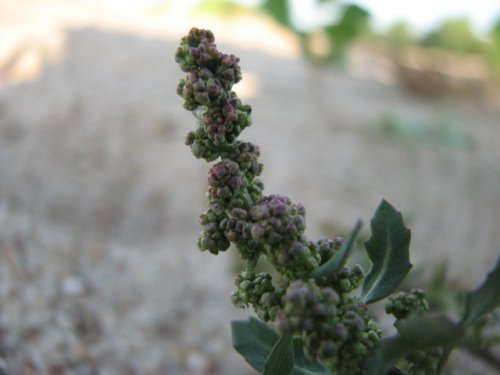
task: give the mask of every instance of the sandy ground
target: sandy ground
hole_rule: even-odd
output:
[[[171,16],[166,23],[159,15],[130,18],[95,9],[94,1],[82,1],[69,8],[53,2],[1,3],[3,48],[0,93],[0,354],[10,374],[199,374],[244,375],[254,373],[231,349],[228,320],[247,316],[229,303],[235,259],[227,254],[216,257],[198,251],[194,243],[199,229],[196,217],[204,210],[207,164],[193,158],[182,139],[194,124],[192,116],[183,110],[174,90],[182,74],[173,61],[176,42],[191,22]],[[386,198],[405,214],[413,233],[412,258],[417,270],[427,275],[443,260],[449,261],[451,278],[462,288],[478,285],[499,254],[500,232],[500,109],[488,103],[472,104],[459,98],[419,99],[367,69],[348,73],[329,68],[315,68],[296,57],[296,49],[282,34],[240,38],[241,30],[232,23],[221,25],[205,21],[221,38],[220,49],[240,56],[244,79],[237,89],[253,110],[254,125],[241,136],[261,146],[266,192],[286,194],[307,207],[309,237],[345,234],[359,217],[367,224],[380,199]],[[384,113],[428,123],[447,119],[467,141],[452,144],[426,137],[409,142],[381,130],[379,123]],[[455,362],[485,374],[493,373],[467,357],[457,356]],[[374,68],[365,55],[357,66]]]

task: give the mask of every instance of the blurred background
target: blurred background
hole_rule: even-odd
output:
[[[230,304],[231,281],[241,265],[230,251],[217,257],[197,251],[198,215],[203,212],[208,164],[193,157],[183,138],[194,125],[194,118],[182,108],[182,101],[174,92],[182,75],[173,58],[179,38],[193,26],[214,31],[220,51],[240,56],[244,79],[235,88],[242,100],[253,107],[253,125],[240,136],[261,146],[265,194],[280,193],[306,205],[309,237],[346,235],[358,217],[365,221],[363,240],[369,236],[369,220],[382,197],[402,211],[413,233],[412,250],[413,274],[405,286],[428,285],[433,309],[455,307],[455,293],[478,285],[500,252],[500,5],[488,0],[431,2],[311,0],[211,1],[123,0],[0,0],[0,362],[10,374],[249,375],[254,373],[231,349],[229,320],[249,315]],[[465,350],[452,357],[451,374],[494,374],[496,369]]]

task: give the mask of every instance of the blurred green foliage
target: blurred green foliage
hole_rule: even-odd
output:
[[[402,21],[398,21],[389,27],[384,36],[386,41],[394,48],[400,50],[415,44],[416,39],[412,31],[410,26],[408,22]]]
[[[291,31],[299,37],[303,54],[307,59],[315,63],[326,64],[332,63],[343,67],[347,62],[347,55],[352,44],[360,37],[368,37],[369,40],[386,43],[395,51],[400,51],[410,47],[434,48],[457,53],[470,54],[480,54],[487,60],[494,74],[500,78],[500,16],[488,36],[483,39],[477,36],[467,18],[455,18],[445,19],[439,26],[420,37],[413,32],[410,24],[404,21],[397,21],[383,33],[378,33],[370,29],[370,15],[367,10],[355,4],[339,0],[314,0],[312,12],[316,14],[322,14],[323,20],[318,20],[309,30],[304,30],[294,22],[292,0],[261,0],[258,4],[257,9],[272,17],[277,23]],[[231,16],[251,11],[255,11],[255,7],[246,6],[235,0],[204,0],[198,6],[196,12],[208,12]]]
[[[303,52],[306,57],[312,61],[320,63],[336,63],[341,65],[345,63],[348,50],[351,45],[367,28],[369,17],[369,13],[363,8],[357,5],[347,3],[345,4],[340,4],[335,0],[319,0],[315,1],[314,6],[322,9],[326,12],[330,12],[327,23],[322,24],[318,24],[314,30],[306,31],[299,29],[297,25],[292,21],[291,16],[292,11],[290,1],[286,0],[264,0],[261,6],[262,9],[270,15],[278,22],[298,35],[301,39]],[[320,34],[328,41],[328,48],[318,54],[312,46],[313,38],[316,34]],[[335,12],[330,10],[335,8]]]
[[[491,45],[488,51],[488,58],[491,66],[497,77],[500,79],[500,16],[492,28],[490,35],[491,37]]]
[[[487,43],[479,39],[472,30],[469,20],[464,18],[458,18],[445,20],[438,28],[430,32],[422,39],[421,44],[427,47],[432,47],[444,49],[456,52],[467,53],[484,53],[487,47]]]
[[[462,54],[477,54],[483,56],[492,69],[493,74],[500,78],[500,16],[488,34],[481,38],[474,32],[468,19],[464,18],[454,18],[444,20],[439,26],[420,37],[413,33],[410,24],[404,21],[397,21],[381,34],[374,33],[371,38],[380,41],[385,41],[396,51],[400,51],[412,47],[417,47],[432,48]]]
[[[194,9],[194,14],[206,14],[206,13],[219,15],[231,17],[239,14],[243,14],[253,10],[247,6],[232,0],[204,0],[199,3]]]
[[[312,30],[303,30],[293,21],[292,12],[292,5],[290,0],[264,0],[260,2],[259,9],[273,18],[276,22],[295,33],[300,39],[303,53],[309,60],[319,63],[345,63],[348,50],[352,43],[368,28],[369,13],[361,7],[349,3],[345,4],[337,0],[316,0],[313,6],[324,15],[327,21],[322,23],[318,22]],[[204,0],[197,8],[197,12],[211,12],[228,15],[234,14],[246,8],[235,1],[227,0]],[[327,42],[327,48],[319,53],[313,46],[314,39],[320,33]]]

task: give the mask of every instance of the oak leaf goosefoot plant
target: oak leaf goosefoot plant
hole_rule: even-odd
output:
[[[380,203],[371,222],[371,238],[364,244],[372,264],[368,273],[358,264],[348,265],[347,261],[362,223],[357,223],[348,238],[310,240],[306,236],[305,208],[282,195],[264,195],[261,174],[263,166],[259,161],[260,151],[258,146],[238,139],[242,131],[251,125],[251,107],[242,102],[231,88],[242,79],[238,56],[223,54],[217,49],[213,32],[193,27],[181,40],[175,56],[176,61],[187,75],[178,83],[177,92],[184,100],[184,108],[193,113],[196,119],[196,128],[187,135],[186,142],[195,157],[214,162],[208,174],[207,210],[199,216],[202,231],[198,239],[198,247],[213,254],[226,251],[232,246],[246,262],[246,268],[236,278],[231,301],[238,307],[252,307],[259,318],[232,322],[233,346],[251,366],[263,374],[279,375],[296,374],[376,375],[391,374],[428,375],[441,373],[452,348],[459,344],[468,328],[500,305],[500,260],[481,286],[465,295],[466,306],[461,320],[457,322],[442,314],[426,314],[428,307],[424,292],[418,289],[393,295],[412,266],[409,260],[410,230],[405,226],[401,214],[385,200]],[[395,317],[396,335],[385,338],[366,306],[388,297],[386,312]],[[265,258],[280,276],[275,281],[269,273],[256,271],[258,258]]]

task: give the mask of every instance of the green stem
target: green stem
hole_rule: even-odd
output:
[[[453,347],[447,347],[443,348],[443,353],[439,361],[436,375],[441,375],[443,372],[446,364],[453,349]]]
[[[260,256],[256,256],[248,260],[247,261],[246,271],[248,272],[252,272],[255,271],[259,257]]]
[[[250,208],[256,205],[246,187],[242,192],[242,199],[243,199],[246,206],[246,207]]]

